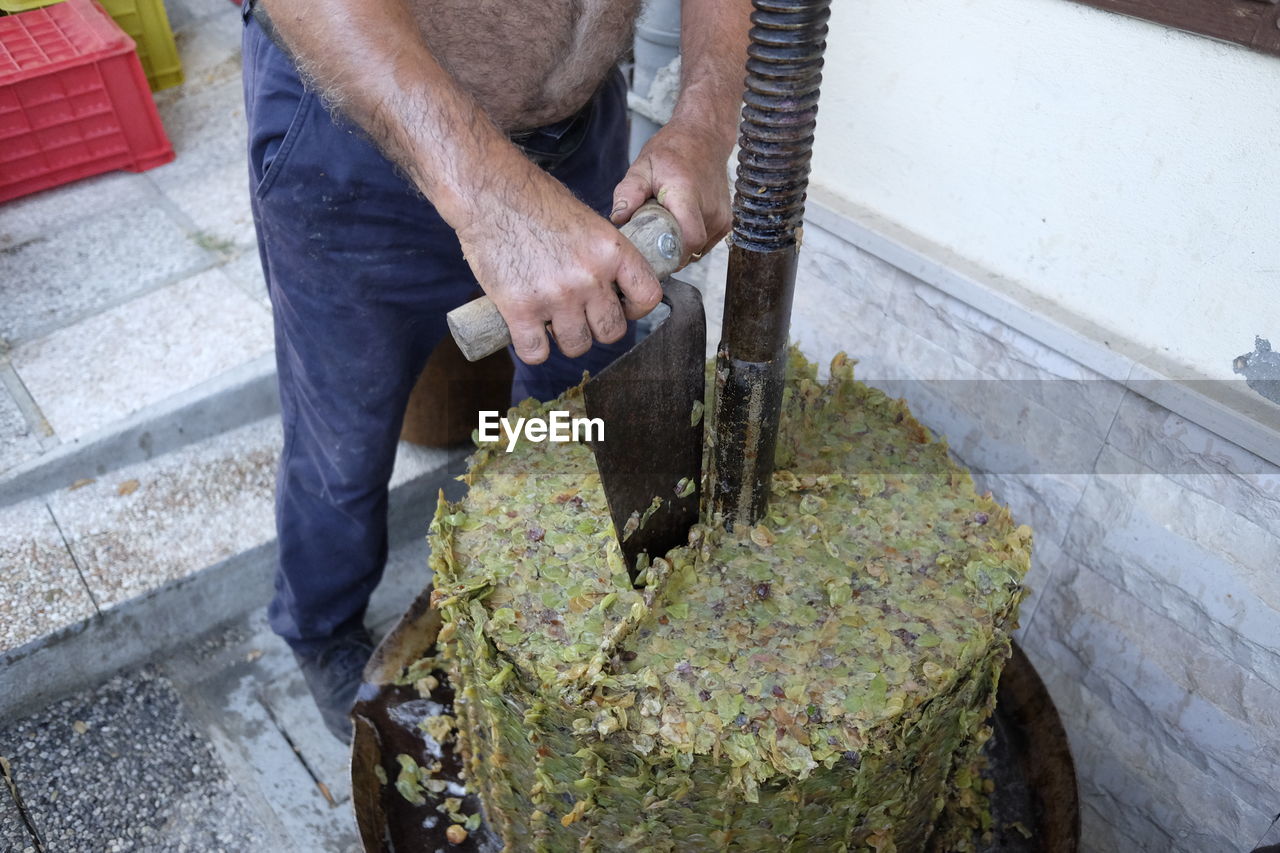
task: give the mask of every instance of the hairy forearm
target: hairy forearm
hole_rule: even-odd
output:
[[[465,227],[487,196],[504,192],[528,179],[532,168],[473,99],[439,63],[423,39],[408,4],[402,0],[365,3],[354,0],[264,0],[269,16],[311,85],[372,137],[381,150],[406,172],[447,222],[457,228]]]
[[[745,75],[746,51],[752,6],[750,0],[684,0],[682,5],[681,70],[681,91],[672,117],[673,121],[700,126],[721,147],[726,159],[736,140]]]

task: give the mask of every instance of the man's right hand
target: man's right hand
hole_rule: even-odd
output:
[[[577,200],[570,192],[512,149],[528,168],[527,174],[502,176],[486,182],[493,191],[482,198],[457,232],[466,257],[480,285],[499,310],[508,325],[517,357],[529,364],[542,363],[549,355],[548,327],[565,356],[576,357],[588,352],[593,340],[610,344],[625,335],[627,322],[647,315],[661,299],[661,287],[647,261],[610,222]],[[615,282],[623,297],[620,304]]]

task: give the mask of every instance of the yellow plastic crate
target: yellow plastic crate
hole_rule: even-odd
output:
[[[152,90],[156,91],[180,84],[185,79],[164,5],[162,0],[98,0],[117,23],[135,42],[139,58]],[[51,5],[50,0],[0,0],[0,9],[11,14]]]
[[[127,34],[131,36],[137,45],[138,55],[152,90],[156,91],[180,84],[184,78],[183,71],[164,5],[162,0],[99,0],[106,10]]]
[[[24,11],[50,5],[58,0],[0,0],[0,11],[11,13]]]

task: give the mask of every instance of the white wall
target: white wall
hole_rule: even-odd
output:
[[[1060,0],[843,0],[833,11],[815,162],[814,183],[880,215],[1115,334],[1111,346],[1145,349],[1171,365],[1178,378],[1229,377],[1232,357],[1251,350],[1255,333],[1280,343],[1280,59]]]

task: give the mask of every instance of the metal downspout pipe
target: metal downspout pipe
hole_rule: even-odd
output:
[[[631,106],[630,159],[634,161],[643,145],[665,122],[674,103],[674,90],[670,93],[669,102],[665,92],[661,93],[652,90],[656,76],[680,55],[681,0],[648,0],[638,20],[633,45],[634,61],[630,99]],[[659,106],[656,101],[666,102]]]

